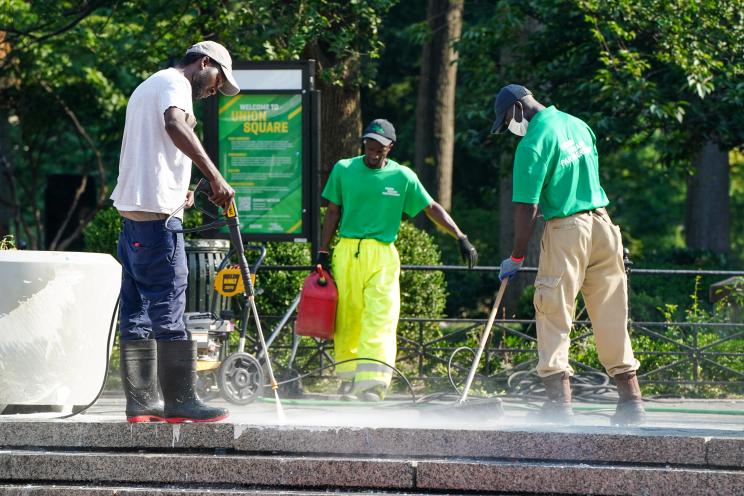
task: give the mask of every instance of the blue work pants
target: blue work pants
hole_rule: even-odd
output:
[[[185,308],[188,271],[183,234],[165,230],[165,220],[145,221],[134,221],[123,218],[123,226],[118,245],[118,256],[122,265],[122,282],[120,296],[120,338],[122,342],[146,339],[154,339],[160,341],[175,341],[188,339],[183,318]],[[180,219],[172,218],[169,227],[180,230],[182,225]]]

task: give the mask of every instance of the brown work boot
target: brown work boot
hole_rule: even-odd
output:
[[[567,425],[573,423],[573,412],[571,406],[571,395],[570,376],[568,372],[563,372],[542,378],[542,379],[548,399],[534,417],[537,420],[543,422]]]
[[[379,402],[383,400],[385,395],[386,388],[383,386],[375,386],[365,390],[358,393],[359,399],[365,402]]]
[[[357,396],[353,394],[353,380],[348,381],[342,381],[338,389],[337,393],[342,401],[356,401],[358,400]]]
[[[645,420],[646,416],[639,385],[635,371],[631,371],[615,375],[614,379],[616,383],[619,397],[615,413],[611,419],[612,425],[629,426],[642,424]]]

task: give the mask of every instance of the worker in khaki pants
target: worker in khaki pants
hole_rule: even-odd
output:
[[[492,132],[501,133],[508,129],[517,136],[522,136],[515,155],[513,179],[513,200],[515,204],[515,238],[512,255],[501,263],[500,280],[513,276],[523,264],[527,244],[532,233],[539,206],[546,221],[541,247],[534,299],[539,359],[537,371],[545,386],[548,399],[542,407],[539,416],[542,420],[568,424],[572,418],[570,380],[573,371],[569,363],[570,332],[572,327],[576,296],[582,292],[592,325],[600,361],[617,385],[619,400],[611,423],[625,425],[641,424],[646,417],[636,374],[640,364],[634,357],[627,329],[627,281],[624,269],[622,242],[619,227],[613,224],[604,207],[610,202],[599,182],[596,138],[586,123],[551,106],[547,108],[534,99],[530,91],[519,85],[507,85],[498,93],[495,104],[496,116]]]

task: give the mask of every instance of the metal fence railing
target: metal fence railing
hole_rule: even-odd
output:
[[[638,374],[645,388],[660,394],[689,393],[703,395],[727,396],[744,394],[744,323],[736,321],[703,322],[689,321],[628,321],[635,354],[642,364]],[[486,322],[486,318],[410,318],[402,317],[399,326],[397,366],[411,379],[433,385],[450,382],[449,374],[460,380],[466,375],[473,356],[466,348],[475,346]],[[492,330],[492,335],[481,360],[478,376],[481,386],[487,389],[503,391],[513,388],[515,374],[529,373],[537,363],[535,320],[497,319]],[[601,376],[604,372],[597,358],[590,320],[574,321],[570,358],[577,375]],[[300,372],[316,370],[332,364],[332,343],[303,338],[295,350],[297,358],[293,365]],[[681,277],[744,277],[744,271],[652,269],[630,269],[629,284],[632,292],[634,276]],[[403,270],[463,271],[462,266],[403,266]],[[289,354],[292,340],[278,339],[273,346],[275,355]],[[310,270],[308,266],[265,266],[260,270]],[[475,267],[474,272],[498,273],[499,267]],[[325,369],[316,375],[320,377],[332,376],[332,369]],[[265,316],[268,326],[278,318]],[[294,319],[287,321],[288,329],[293,329]],[[525,268],[523,272],[535,272],[536,268]]]

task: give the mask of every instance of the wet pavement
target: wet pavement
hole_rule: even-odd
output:
[[[238,488],[255,490],[324,488],[333,494],[374,490],[441,494],[478,492],[492,494],[642,494],[664,496],[744,493],[744,400],[660,400],[647,402],[648,420],[643,426],[627,428],[609,426],[614,404],[578,402],[573,426],[538,424],[529,416],[538,404],[507,398],[503,401],[473,399],[463,406],[455,406],[456,396],[414,404],[406,397],[394,397],[377,404],[340,401],[334,397],[312,395],[302,400],[283,399],[280,410],[272,398],[237,407],[219,398],[209,403],[230,408],[231,417],[216,423],[170,424],[130,424],[125,421],[123,395],[106,394],[84,413],[63,419],[61,412],[0,415],[0,494],[19,494],[30,483],[38,484],[39,494],[49,494],[50,487],[61,487],[59,494],[88,496],[90,485],[107,484],[102,490],[114,495],[137,490],[150,495],[166,487],[173,495],[195,490],[203,494]],[[89,484],[79,490],[63,484]]]
[[[247,405],[234,405],[222,399],[211,400],[209,404],[228,408],[231,416],[222,422],[259,426],[351,427],[368,428],[445,429],[503,430],[579,432],[642,432],[646,434],[705,435],[744,437],[744,399],[718,400],[673,399],[646,401],[647,421],[641,426],[630,428],[610,426],[610,417],[614,411],[614,404],[574,402],[574,425],[561,426],[536,422],[532,414],[539,403],[528,403],[519,399],[507,398],[502,401],[471,398],[462,406],[457,404],[457,397],[415,403],[404,397],[394,397],[379,403],[348,402],[321,395],[309,395],[304,399],[280,399],[280,409],[273,398],[261,398]],[[116,394],[104,394],[85,412],[66,419],[60,419],[66,412],[53,412],[7,415],[0,415],[0,422],[40,420],[87,422],[111,422],[124,421],[124,397]]]

